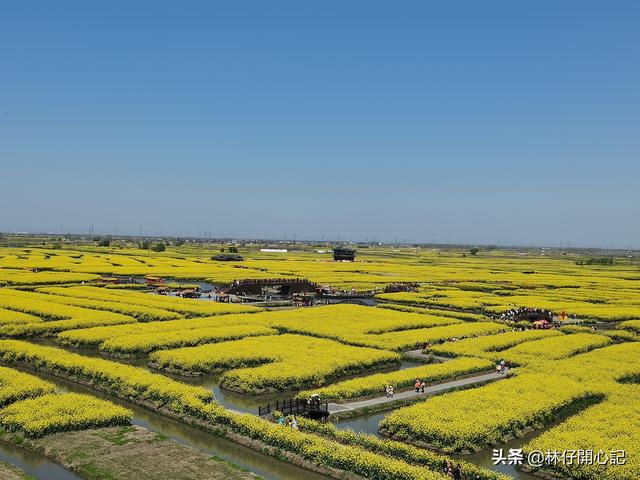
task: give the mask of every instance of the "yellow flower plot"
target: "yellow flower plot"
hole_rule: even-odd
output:
[[[189,317],[218,315],[231,313],[258,312],[262,310],[253,306],[211,302],[205,302],[195,299],[191,299],[169,296],[155,295],[127,290],[123,291],[96,287],[70,287],[62,289],[46,289],[46,291],[70,297],[80,298],[98,301],[104,301],[156,308],[178,313]]]
[[[635,342],[609,346],[556,362],[551,365],[533,365],[540,370],[552,368],[605,395],[605,400],[584,410],[531,440],[524,447],[525,451],[548,451],[581,450],[583,456],[589,453],[601,455],[600,462],[569,462],[554,461],[544,466],[564,476],[571,476],[593,480],[639,479],[640,473],[640,378],[640,343]],[[624,464],[611,463],[611,452],[624,452]]]
[[[631,320],[623,322],[618,326],[623,329],[628,330],[635,333],[640,333],[640,320]]]
[[[21,312],[4,308],[0,308],[0,325],[22,324],[42,322],[42,319],[33,315],[28,314]]]
[[[580,462],[544,464],[544,468],[554,470],[561,476],[570,476],[578,478],[615,480],[636,478],[640,468],[640,445],[638,441],[640,429],[639,391],[640,373],[640,343],[634,342],[606,346],[563,358],[557,358],[584,341],[581,336],[598,339],[600,335],[586,334],[575,334],[522,343],[516,348],[539,344],[529,350],[530,354],[526,365],[518,368],[514,377],[475,389],[447,394],[395,411],[386,417],[381,424],[385,431],[407,442],[423,441],[451,451],[470,450],[497,443],[506,435],[518,434],[528,427],[542,428],[560,415],[561,422],[533,439],[525,445],[525,452],[577,450],[597,452],[602,451],[608,455],[613,451],[625,451],[625,465]],[[559,351],[559,340],[564,340],[570,348]]]
[[[120,355],[139,355],[146,354],[154,350],[172,348],[218,342],[255,336],[279,334],[277,330],[265,326],[248,324],[236,324],[238,325],[215,326],[174,331],[127,335],[111,338],[103,342],[99,348],[104,352]]]
[[[286,334],[278,336],[254,337],[232,341],[171,350],[156,351],[150,357],[151,361],[163,368],[175,369],[188,373],[208,373],[220,371],[226,371],[221,380],[222,386],[231,389],[254,393],[269,391],[289,390],[322,385],[334,378],[374,368],[398,363],[401,358],[399,354],[376,349],[350,346],[327,339],[307,337],[301,335]]]
[[[87,395],[72,393],[49,394],[26,400],[20,401],[0,410],[0,424],[7,429],[14,431],[23,431],[28,437],[40,437],[50,433],[129,424],[133,416],[133,412],[110,402]]]
[[[0,286],[46,285],[55,284],[75,284],[83,282],[87,282],[98,279],[99,275],[83,273],[57,272],[48,271],[40,272],[35,272],[20,270],[14,271],[4,270],[0,270]]]
[[[63,377],[162,412],[172,412],[187,421],[213,422],[217,434],[224,428],[317,464],[373,479],[440,479],[448,457],[423,448],[425,443],[453,453],[484,448],[533,429],[541,430],[524,443],[525,453],[535,450],[625,450],[625,465],[547,464],[560,478],[627,480],[640,478],[640,283],[640,275],[635,259],[621,255],[601,265],[588,264],[579,252],[519,252],[500,249],[463,256],[469,249],[361,247],[355,262],[335,262],[306,244],[284,254],[259,253],[257,244],[238,246],[245,261],[232,264],[212,260],[221,247],[186,244],[158,252],[135,248],[125,242],[109,248],[65,242],[62,249],[43,246],[0,248],[0,362]],[[398,391],[412,386],[416,378],[432,383],[492,370],[501,358],[517,366],[496,382],[427,398],[389,413],[381,425],[395,440],[358,434],[324,424],[300,421],[302,432],[250,415],[239,415],[216,402],[209,390],[174,380],[169,373],[218,373],[223,387],[247,393],[300,390],[302,397],[319,392],[323,399],[347,400],[382,395],[388,383]],[[132,284],[101,287],[97,279],[105,275],[164,277],[168,284],[185,285],[207,280],[217,286],[243,279],[306,278],[320,286],[376,294],[377,307],[339,305],[269,311],[248,305],[219,303],[149,294]],[[53,394],[52,384],[9,368],[0,369],[0,416],[5,427],[37,434],[73,428],[90,428],[126,416],[109,415],[110,407],[85,408],[96,403]],[[560,329],[513,331],[530,326],[526,320],[515,326],[499,316],[516,307],[542,308],[578,318]],[[448,357],[450,361],[395,371],[377,369],[398,364],[403,351],[421,348],[431,343],[425,353]],[[97,353],[113,356],[146,356],[167,375],[104,358],[95,358]],[[460,461],[466,476],[478,480],[504,478],[499,474]],[[51,348],[30,337],[49,337],[66,348]],[[72,353],[66,347],[92,348],[91,356]],[[611,325],[592,331],[591,320],[607,320]]]
[[[636,385],[618,385],[616,393],[612,393],[607,400],[588,408],[538,436],[524,446],[525,452],[537,451],[539,452],[570,451],[572,455],[579,455],[581,450],[583,456],[592,456],[592,461],[551,461],[545,466],[564,476],[596,480],[636,479],[640,477],[640,414],[640,387]],[[621,457],[622,463],[611,463],[614,455]]]
[[[112,361],[88,357],[56,348],[42,346],[16,340],[0,340],[0,360],[9,364],[25,362],[37,369],[51,370],[82,382],[95,383],[107,386],[110,390],[125,398],[133,397],[140,400],[153,403],[157,406],[169,405],[190,404],[195,400],[209,401],[212,397],[212,393],[206,389],[181,383],[159,374],[150,373],[144,369]]]
[[[106,352],[125,354],[141,354],[155,349],[194,345],[207,342],[213,342],[225,339],[240,338],[245,336],[267,334],[276,334],[278,331],[265,325],[261,314],[232,314],[223,316],[203,317],[157,322],[141,323],[70,330],[62,332],[57,335],[57,340],[62,344],[87,347],[94,347],[98,346]]]
[[[45,301],[93,309],[120,313],[134,317],[140,322],[172,320],[183,317],[179,313],[160,308],[150,307],[133,303],[126,303],[97,299],[89,299],[65,295],[72,290],[69,288],[45,288],[37,291],[47,293],[40,298]]]
[[[409,441],[421,441],[434,444],[447,451],[475,450],[498,442],[505,436],[532,425],[549,423],[556,415],[598,396],[580,383],[563,376],[551,374],[521,374],[491,384],[473,389],[449,393],[430,398],[420,403],[399,409],[385,417],[379,426],[398,438]]]
[[[278,312],[262,316],[268,324],[288,332],[333,339],[349,344],[367,346],[390,350],[398,350],[416,348],[424,343],[440,341],[453,337],[461,338],[494,333],[508,329],[503,325],[491,322],[465,322],[455,318],[404,312],[353,305],[336,305],[309,309],[301,309]]]
[[[483,313],[489,315],[497,315],[514,308],[522,307],[543,308],[559,314],[565,312],[580,318],[613,321],[637,318],[640,313],[640,292],[627,281],[618,279],[577,276],[571,278],[571,285],[554,275],[537,276],[541,284],[525,289],[513,288],[518,281],[517,275],[511,274],[506,284],[494,284],[494,289],[487,289],[485,285],[478,283],[475,287],[470,282],[454,282],[445,286],[428,285],[423,287],[417,292],[405,292],[382,294],[376,295],[379,300],[412,306],[450,308]],[[559,288],[549,289],[550,283],[544,282],[556,282]]]
[[[535,340],[562,335],[562,333],[556,330],[529,330],[525,331],[506,332],[493,335],[465,339],[454,342],[447,342],[430,347],[427,352],[449,357],[464,356],[474,356],[486,358],[493,358],[501,356],[500,352],[524,342],[529,342]]]
[[[379,373],[360,377],[335,383],[328,386],[313,390],[304,391],[297,395],[301,398],[307,398],[312,394],[317,393],[324,399],[341,400],[369,396],[381,396],[389,384],[399,391],[413,386],[417,378],[429,384],[479,372],[493,371],[494,362],[483,359],[471,358],[461,358],[444,363],[434,363],[387,373]]]
[[[117,313],[77,307],[47,301],[42,294],[6,289],[0,289],[0,307],[40,317],[41,321],[0,325],[0,334],[8,336],[23,336],[48,335],[63,330],[76,328],[129,323],[136,322],[134,318]]]
[[[37,377],[10,368],[0,367],[0,407],[4,406],[19,400],[36,397],[45,394],[54,392],[55,387],[52,383],[42,380]]]
[[[611,343],[611,339],[606,336],[587,333],[575,333],[577,334],[554,336],[529,342],[522,343],[503,351],[499,352],[493,358],[499,357],[517,364],[526,364],[538,361],[542,358],[549,360],[556,360],[588,351]]]

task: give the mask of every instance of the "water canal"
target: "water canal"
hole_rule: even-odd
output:
[[[313,480],[327,479],[327,477],[275,459],[248,448],[138,406],[66,380],[38,372],[38,375],[56,384],[60,391],[87,393],[121,404],[134,412],[133,423],[162,434],[182,444],[196,448],[247,469],[267,479],[297,480],[301,478]],[[185,377],[176,377],[168,375],[182,382],[205,387],[213,392],[217,401],[229,409],[241,412],[256,414],[259,406],[286,397],[293,397],[297,392],[282,393],[254,396],[240,394],[220,388],[219,376]],[[40,455],[34,454],[9,444],[0,441],[0,458],[16,465],[35,477],[56,480],[77,480],[78,476]],[[491,449],[480,453],[457,458],[463,459],[486,468],[508,474],[518,480],[530,480],[538,478],[517,470],[514,466],[506,465],[493,466]],[[378,435],[378,425],[388,411],[337,421],[338,428],[349,428],[355,431]],[[33,343],[60,348],[95,358],[106,358],[94,350],[79,349],[63,347],[50,339],[33,339]],[[110,359],[150,370],[144,358],[136,359]],[[386,370],[390,371],[415,367],[421,363],[407,360],[403,360],[400,365]],[[503,446],[503,448],[520,448],[530,437],[523,439],[516,439]]]

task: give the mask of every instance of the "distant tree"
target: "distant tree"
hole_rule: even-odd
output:
[[[103,238],[99,240],[98,245],[98,246],[103,247],[109,247],[111,244],[111,240],[107,238]]]
[[[151,247],[151,242],[147,240],[144,240],[140,242],[139,241],[138,245],[140,249],[147,250]]]
[[[614,265],[614,261],[613,257],[593,257],[582,260],[575,261],[577,265]]]
[[[163,242],[159,242],[153,246],[152,250],[156,252],[162,252],[166,250],[166,246]]]
[[[60,249],[62,248],[62,244],[58,242],[56,242],[51,245],[52,250],[53,249]]]
[[[175,240],[174,243],[175,246],[181,246],[185,243],[183,239],[182,239],[179,238]]]
[[[224,253],[225,252],[225,248],[223,247],[221,247],[220,250],[220,252]]]
[[[477,254],[479,252],[479,248],[475,247],[473,247],[469,249],[469,253],[473,256]]]
[[[232,253],[238,253],[238,248],[234,246],[230,246],[232,247],[229,247],[229,252]]]

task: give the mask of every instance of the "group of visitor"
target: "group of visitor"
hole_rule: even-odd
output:
[[[289,416],[280,416],[277,421],[278,425],[290,427],[295,430],[298,430],[298,423],[296,418],[294,414]]]
[[[517,322],[522,320],[526,320],[534,318],[541,319],[546,319],[551,320],[553,317],[552,313],[548,310],[540,308],[524,307],[519,307],[508,310],[500,315],[499,319],[505,321],[512,321]]]
[[[418,393],[425,393],[426,382],[424,380],[416,379],[415,384],[414,382],[415,392]],[[390,385],[386,385],[385,390],[385,395],[388,399],[389,398],[394,396],[394,389],[393,385],[388,384]]]
[[[509,361],[501,360],[497,363],[496,368],[496,372],[500,374],[506,374],[507,372],[511,367],[511,362]]]
[[[451,478],[455,480],[462,480],[462,474],[461,469],[459,464],[453,462],[447,461],[444,467],[444,474]]]

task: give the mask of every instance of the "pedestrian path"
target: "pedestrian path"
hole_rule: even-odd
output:
[[[425,397],[433,395],[457,388],[498,380],[506,377],[506,374],[493,372],[475,376],[425,387],[425,392],[416,393],[415,389],[394,394],[392,397],[383,396],[370,399],[339,404],[335,403],[328,403],[329,414],[349,411],[393,402],[398,400],[411,399],[417,397]]]

